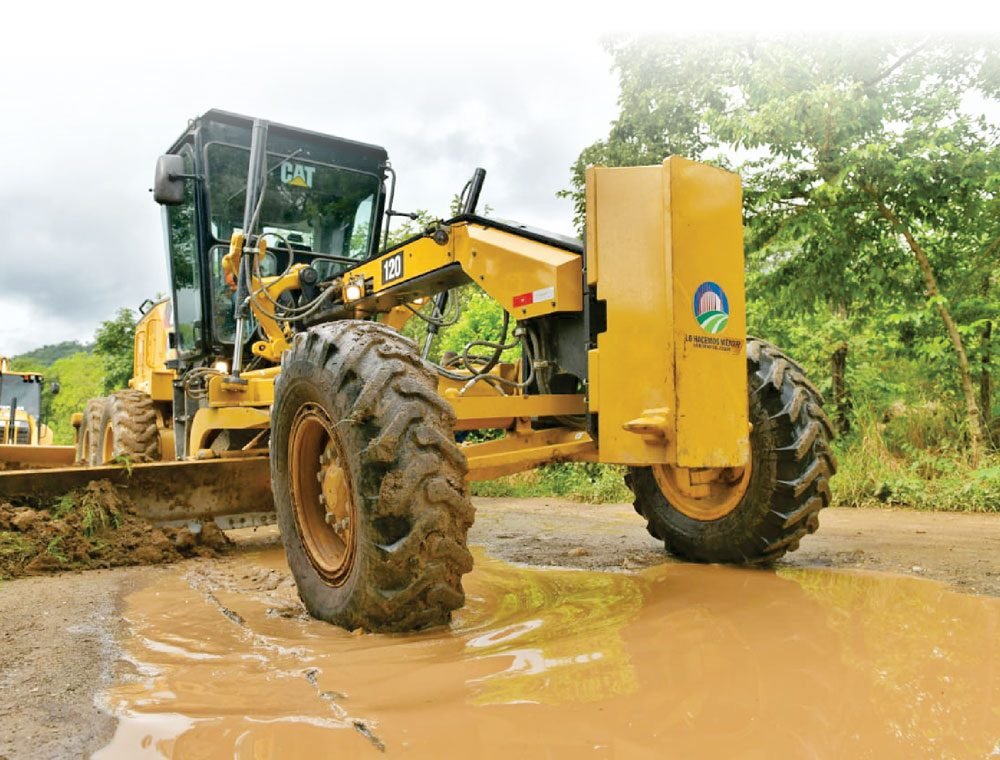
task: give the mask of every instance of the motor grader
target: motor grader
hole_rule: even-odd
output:
[[[694,561],[764,563],[779,557],[816,529],[835,467],[819,393],[792,359],[772,345],[746,336],[740,178],[730,172],[674,156],[655,166],[586,170],[586,239],[580,241],[476,213],[485,173],[478,169],[461,194],[461,213],[387,246],[396,179],[383,148],[214,110],[194,120],[156,165],[154,198],[163,208],[171,297],[149,309],[136,329],[135,376],[127,390],[90,402],[83,421],[77,457],[91,465],[8,480],[0,490],[65,488],[89,478],[116,476],[151,519],[229,518],[230,525],[275,511],[291,571],[310,614],[348,628],[407,630],[444,623],[463,602],[462,577],[473,565],[465,540],[474,515],[468,484],[561,461],[619,464],[651,533],[675,556]],[[434,362],[434,337],[456,319],[461,287],[478,288],[503,308],[499,329]],[[427,339],[419,345],[399,332],[410,318],[427,322]],[[490,430],[476,442],[462,433]]]

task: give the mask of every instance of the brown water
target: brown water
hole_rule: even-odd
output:
[[[932,582],[883,575],[811,570],[756,571],[669,563],[638,575],[519,568],[480,556],[466,583],[468,602],[449,630],[406,636],[354,635],[301,616],[280,550],[272,550],[165,579],[128,597],[125,612],[134,635],[123,644],[138,669],[135,678],[105,695],[120,719],[117,734],[97,758],[340,758],[394,756],[437,758],[720,757],[732,758],[985,757],[1000,755],[1000,600],[960,595]]]

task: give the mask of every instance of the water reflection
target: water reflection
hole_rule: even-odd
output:
[[[128,597],[125,613],[135,634],[124,646],[145,674],[108,692],[107,701],[121,717],[117,735],[98,758],[154,756],[252,758],[375,756],[380,752],[417,757],[849,757],[988,757],[1000,741],[1000,600],[959,595],[936,583],[883,575],[798,569],[769,572],[670,564],[635,575],[519,568],[480,556],[466,583],[468,602],[449,630],[405,636],[355,635],[294,615],[293,590],[282,578],[280,551],[234,559],[213,577],[169,577]]]

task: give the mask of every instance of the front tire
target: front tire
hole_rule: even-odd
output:
[[[829,482],[837,467],[829,444],[834,432],[821,407],[822,397],[806,378],[802,368],[770,343],[750,337],[747,342],[747,361],[751,431],[751,463],[745,480],[732,483],[741,490],[730,503],[720,494],[707,509],[698,506],[697,499],[682,504],[670,486],[665,471],[649,467],[631,467],[625,481],[635,495],[634,509],[647,520],[648,531],[663,542],[667,551],[689,561],[758,564],[766,564],[797,548],[802,537],[818,529],[818,512],[831,502]]]
[[[465,479],[467,464],[453,437],[454,415],[451,407],[436,394],[436,378],[421,361],[414,344],[391,329],[375,323],[346,320],[313,328],[296,336],[291,349],[284,354],[272,409],[271,476],[278,522],[288,561],[302,600],[311,615],[349,629],[361,628],[371,631],[406,631],[448,623],[451,612],[465,604],[461,579],[473,566],[465,540],[474,515]]]

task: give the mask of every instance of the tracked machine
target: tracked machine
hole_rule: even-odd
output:
[[[156,165],[154,196],[163,209],[172,295],[146,311],[136,334],[135,375],[130,388],[87,405],[77,456],[90,467],[0,475],[0,492],[52,493],[96,477],[115,477],[152,520],[215,518],[230,526],[275,515],[302,601],[314,616],[352,629],[407,630],[443,623],[464,601],[461,579],[473,566],[465,539],[474,515],[468,484],[556,462],[581,461],[624,465],[639,514],[671,553],[692,561],[766,563],[778,558],[816,528],[835,467],[819,393],[792,359],[772,345],[746,336],[740,180],[729,172],[674,156],[651,167],[587,169],[584,242],[476,214],[485,172],[477,170],[463,192],[460,213],[403,242],[386,246],[396,181],[383,148],[212,110],[194,121]],[[498,334],[482,336],[440,363],[432,362],[434,335],[454,319],[459,287],[478,287],[504,310]],[[414,317],[428,322],[427,339],[419,345],[398,331]],[[492,430],[490,439],[470,444],[466,432]]]

